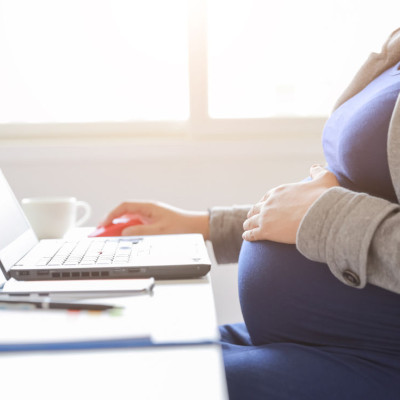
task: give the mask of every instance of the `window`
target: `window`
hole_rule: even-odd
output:
[[[270,0],[52,0],[0,0],[0,132],[2,136],[70,133],[151,134],[214,134],[219,133],[252,134],[319,131],[335,100],[370,52],[378,50],[390,32],[397,27],[400,6],[396,0],[382,0],[377,8],[375,0],[359,0],[284,0],[279,2]]]
[[[0,51],[7,63],[0,63],[0,122],[31,122],[35,123],[124,121],[135,120],[178,120],[187,119],[189,115],[188,99],[187,12],[184,0],[148,0],[144,1],[118,0],[9,0],[2,1],[1,16]]]
[[[208,5],[209,59],[209,92],[210,116],[217,118],[263,118],[281,116],[299,117],[326,116],[336,99],[370,52],[378,50],[391,31],[400,26],[397,16],[400,11],[399,2],[385,0],[377,6],[375,1],[341,0],[285,0],[281,1],[249,0],[211,0]]]

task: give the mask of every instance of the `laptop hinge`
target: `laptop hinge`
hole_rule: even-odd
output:
[[[4,275],[7,280],[10,279],[10,275],[9,274],[5,269],[0,259],[0,269],[3,273]]]

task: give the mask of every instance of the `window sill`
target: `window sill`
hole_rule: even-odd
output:
[[[304,118],[285,118],[250,119],[213,119],[207,118],[197,121],[178,121],[106,123],[64,124],[0,124],[0,139],[3,144],[34,144],[48,143],[55,144],[79,144],[96,141],[108,142],[160,140],[172,140],[176,139],[191,140],[219,140],[249,138],[272,138],[276,136],[283,137],[315,135],[319,135],[322,131],[326,118],[322,117]]]

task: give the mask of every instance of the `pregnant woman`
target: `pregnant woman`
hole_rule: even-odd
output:
[[[220,329],[230,399],[399,399],[400,392],[400,56],[400,29],[389,37],[379,54],[372,53],[339,100],[323,131],[323,146],[327,164],[325,168],[312,166],[309,180],[280,186],[271,190],[253,207],[216,207],[207,212],[189,212],[159,203],[125,202],[111,212],[102,224],[107,225],[114,218],[126,213],[141,213],[150,224],[126,228],[124,235],[188,232],[200,232],[212,242],[216,258],[221,263],[239,261],[239,293],[244,323],[224,326]]]

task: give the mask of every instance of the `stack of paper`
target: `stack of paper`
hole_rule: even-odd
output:
[[[122,280],[114,280],[108,286],[106,281],[98,281],[92,284],[87,281],[64,282],[60,281],[46,282],[10,282],[6,288],[8,292],[26,293],[29,289],[31,293],[58,292],[58,296],[66,296],[70,300],[78,300],[84,302],[113,305],[118,308],[105,311],[91,311],[0,309],[0,351],[41,350],[130,346],[151,344],[150,318],[152,314],[153,298],[148,294],[132,297],[136,289],[140,294],[151,284],[145,280],[135,283]],[[91,300],[80,300],[88,296]]]

